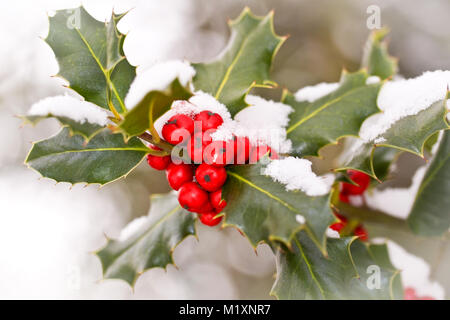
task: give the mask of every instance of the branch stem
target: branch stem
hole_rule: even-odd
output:
[[[143,140],[148,142],[159,147],[163,150],[168,154],[171,154],[173,147],[172,145],[164,141],[160,140],[157,142],[151,134],[147,132],[145,132],[138,136],[138,137]]]

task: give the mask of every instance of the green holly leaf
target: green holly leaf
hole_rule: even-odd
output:
[[[385,28],[384,29],[376,30],[372,32],[367,41],[365,46],[362,64],[362,67],[366,68],[369,74],[380,77],[382,79],[386,79],[391,77],[397,73],[398,69],[398,62],[396,58],[390,56],[387,49],[387,44],[384,40],[389,30]]]
[[[399,272],[390,264],[386,245],[367,245],[354,238],[328,239],[327,244],[327,258],[320,252],[308,236],[303,232],[299,232],[293,242],[293,250],[279,249],[277,255],[277,278],[272,290],[271,294],[280,299],[402,299],[403,293]],[[379,288],[376,282],[379,275]]]
[[[399,155],[400,155],[401,151],[393,148],[379,147],[374,150],[372,162],[373,164],[373,169],[378,179],[385,180],[388,176],[390,171],[391,165],[395,162]],[[375,183],[379,183],[376,180]]]
[[[122,134],[112,134],[107,128],[96,135],[86,144],[84,139],[78,135],[71,136],[69,128],[63,128],[58,134],[48,139],[34,143],[29,153],[25,162],[28,166],[39,172],[42,176],[56,180],[57,182],[82,183],[97,183],[102,185],[113,181],[125,176],[138,165],[147,153],[153,153],[139,139],[134,138],[125,143]]]
[[[359,130],[362,123],[367,117],[379,111],[376,102],[377,96],[381,86],[381,83],[366,85],[366,80],[368,76],[364,70],[359,72],[351,73],[344,72],[341,78],[340,85],[336,90],[325,96],[313,102],[297,101],[293,95],[289,93],[285,93],[283,97],[282,102],[292,106],[295,110],[290,116],[290,121],[287,131],[287,136],[292,142],[293,148],[292,155],[305,156],[307,155],[318,156],[319,149],[328,144],[335,143],[340,137],[351,135],[358,136]]]
[[[409,152],[417,155],[423,157],[425,142],[438,131],[449,128],[446,119],[447,110],[446,103],[446,99],[433,104],[428,108],[415,115],[407,116],[395,122],[392,126],[376,139],[379,143],[371,142],[366,142],[361,139],[354,138],[348,142],[349,147],[344,150],[337,161],[337,170],[354,169],[364,172],[378,180],[375,169],[373,157],[377,147],[393,148],[397,150]]]
[[[253,16],[249,8],[245,8],[238,18],[229,22],[232,34],[228,44],[217,60],[207,63],[198,63],[193,65],[196,70],[194,81],[195,88],[211,94],[218,100],[227,106],[232,116],[246,106],[245,97],[252,87],[259,86],[274,86],[273,82],[269,80],[269,72],[274,56],[286,38],[278,36],[274,33],[273,18],[273,11],[264,17]]]
[[[87,100],[106,109],[113,108],[120,113],[126,111],[123,100],[135,76],[135,67],[131,66],[124,56],[123,47],[125,36],[117,30],[117,24],[124,15],[113,14],[110,21],[105,23],[96,20],[82,7],[70,10],[59,10],[53,17],[49,17],[50,28],[46,41],[53,50],[60,67],[59,76],[66,79],[69,83],[69,87],[76,91]]]
[[[234,226],[241,230],[248,238],[253,246],[263,241],[267,242],[275,240],[280,241],[289,246],[295,233],[302,229],[306,230],[318,247],[325,252],[325,233],[327,228],[335,219],[331,212],[328,195],[315,197],[311,197],[300,191],[286,191],[284,185],[273,181],[270,177],[262,175],[263,167],[262,163],[257,164],[233,166],[227,169],[228,176],[227,181],[223,188],[223,197],[227,202],[224,225]],[[297,214],[306,219],[304,224],[297,222]]]
[[[450,226],[450,214],[448,208],[450,208],[450,131],[446,130],[444,133],[435,156],[427,170],[415,198],[415,201],[408,219],[408,223],[414,233],[424,236],[440,236],[448,231]]]
[[[154,137],[157,137],[158,135],[154,127],[154,122],[161,116],[170,109],[172,102],[176,100],[187,100],[193,95],[189,90],[181,85],[178,79],[175,79],[166,91],[151,91],[131,110],[126,114],[123,121],[119,126],[124,134],[129,137],[141,134],[147,130],[151,132]]]
[[[169,264],[174,264],[172,254],[176,246],[188,236],[192,235],[196,236],[195,225],[195,218],[193,214],[180,207],[178,203],[177,196],[173,193],[165,195],[154,195],[151,199],[151,207],[148,216],[144,217],[141,225],[134,232],[123,239],[113,240],[109,240],[105,247],[95,253],[101,260],[103,271],[103,277],[107,279],[121,279],[133,286],[140,275],[149,269],[157,267],[164,268]]]
[[[68,117],[59,116],[55,116],[50,114],[43,116],[37,116],[33,115],[19,116],[25,122],[23,123],[28,124],[35,125],[44,119],[53,118],[57,119],[61,126],[66,127],[70,130],[70,135],[80,135],[86,140],[84,141],[89,141],[91,138],[104,129],[104,127],[98,124],[91,123],[86,121],[83,123],[74,120]]]

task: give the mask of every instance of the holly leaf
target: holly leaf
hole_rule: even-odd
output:
[[[298,156],[307,156],[307,155],[318,156],[319,149],[330,143],[335,143],[339,138],[350,135],[358,136],[359,130],[363,121],[369,116],[379,111],[376,102],[377,96],[381,86],[381,83],[366,85],[367,73],[363,71],[352,73],[348,73],[344,71],[341,78],[340,85],[336,90],[325,96],[313,102],[297,101],[293,95],[287,92],[283,94],[282,102],[292,106],[294,109],[290,116],[290,121],[287,130],[287,136],[292,142],[292,154]]]
[[[450,214],[448,208],[450,208],[450,200],[449,196],[450,192],[450,131],[446,130],[444,133],[435,156],[427,170],[416,195],[414,203],[408,219],[408,223],[414,233],[424,236],[440,236],[448,231],[450,226]]]
[[[386,245],[368,245],[363,243],[355,238],[327,239],[327,258],[320,252],[308,236],[303,232],[299,232],[293,240],[292,251],[282,248],[277,251],[277,276],[271,294],[280,299],[375,299],[402,299],[403,293],[399,272],[390,264]]]
[[[379,147],[380,148],[375,148],[372,161],[375,174],[379,179],[384,181],[387,177],[388,178],[391,166],[402,152],[398,150],[393,148]],[[372,180],[372,182],[377,183],[376,181]]]
[[[278,36],[274,33],[273,18],[273,11],[264,17],[253,16],[249,8],[245,8],[238,18],[229,22],[232,34],[229,42],[225,49],[216,60],[208,63],[198,63],[193,65],[196,70],[194,81],[195,88],[211,94],[218,100],[227,106],[232,116],[246,106],[245,97],[251,88],[259,86],[271,87],[275,85],[269,78],[270,67],[276,53],[286,38]]]
[[[124,55],[123,48],[125,36],[118,31],[117,24],[125,14],[113,14],[109,22],[105,23],[96,20],[82,7],[74,9],[57,11],[53,17],[49,17],[49,33],[45,41],[50,45],[54,52],[60,68],[58,75],[69,82],[69,87],[76,91],[88,101],[106,109],[114,109],[120,113],[126,111],[123,100],[135,76],[135,67],[131,66]]]
[[[125,176],[139,164],[146,154],[152,152],[138,138],[134,138],[125,143],[122,134],[112,134],[107,128],[96,135],[86,144],[83,138],[78,135],[71,136],[69,128],[63,128],[58,134],[48,139],[34,143],[29,153],[25,162],[28,166],[39,172],[42,176],[56,180],[57,182],[82,183],[97,183],[102,185],[113,181]]]
[[[398,62],[396,58],[390,56],[387,49],[387,44],[384,40],[389,30],[385,28],[373,31],[369,37],[366,43],[364,51],[362,63],[362,67],[367,69],[367,70],[370,75],[377,76],[384,80],[391,77],[397,73],[398,69]]]
[[[280,241],[289,246],[294,235],[300,230],[306,230],[318,247],[325,252],[325,233],[328,227],[335,219],[331,212],[328,195],[315,197],[311,197],[300,191],[287,191],[283,185],[274,181],[269,177],[262,175],[263,166],[261,162],[257,164],[233,166],[227,169],[228,176],[227,181],[223,188],[223,197],[227,202],[224,226],[234,226],[241,230],[248,238],[253,246],[263,241],[267,242],[275,240]],[[303,216],[306,223],[300,223],[296,220],[297,215]]]
[[[355,169],[364,172],[378,180],[374,167],[373,155],[377,147],[384,147],[409,152],[417,155],[423,158],[424,150],[424,146],[429,137],[441,130],[449,128],[446,119],[447,110],[446,105],[446,99],[433,104],[428,108],[415,115],[406,116],[395,122],[392,126],[376,139],[377,143],[373,142],[367,142],[361,139],[353,139],[348,142],[349,147],[342,152],[337,162],[337,170]]]
[[[151,199],[151,207],[148,216],[139,219],[143,219],[137,229],[129,235],[123,239],[113,240],[108,240],[107,245],[95,254],[101,259],[103,271],[103,277],[107,279],[121,279],[133,286],[139,276],[149,269],[158,267],[162,268],[166,268],[168,264],[174,264],[172,254],[176,246],[189,235],[196,235],[195,226],[195,218],[193,214],[180,207],[178,203],[177,196],[173,193],[165,195],[153,195]]]
[[[19,116],[24,122],[26,124],[30,124],[34,126],[41,121],[49,118],[53,118],[57,119],[61,126],[66,127],[70,130],[70,135],[80,135],[86,140],[84,141],[89,141],[91,138],[104,129],[104,127],[98,124],[91,123],[87,121],[82,123],[74,120],[68,117],[59,116],[55,116],[51,114],[47,114],[49,115],[39,116],[31,115]]]
[[[181,85],[178,79],[175,79],[166,91],[151,91],[131,110],[126,114],[123,121],[119,126],[124,134],[129,137],[141,134],[149,129],[154,137],[157,137],[158,135],[154,127],[154,122],[161,116],[170,109],[172,102],[176,100],[187,100],[193,95],[189,90]]]

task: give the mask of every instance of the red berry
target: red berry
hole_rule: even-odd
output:
[[[339,232],[345,227],[345,224],[342,222],[337,222],[330,225],[330,227],[331,229],[336,231]]]
[[[167,168],[167,179],[172,189],[177,190],[184,184],[188,182],[192,182],[193,178],[193,169],[191,165],[182,163],[178,164],[171,163]]]
[[[348,196],[351,195],[361,195],[368,187],[370,183],[370,176],[362,172],[354,170],[348,170],[347,173],[348,173],[351,180],[357,184],[358,185],[354,185],[350,183],[344,182],[342,184],[341,193],[343,193]]]
[[[194,163],[199,164],[203,162],[203,156],[204,150],[210,143],[211,145],[211,138],[210,133],[206,132],[199,132],[194,134],[190,139],[188,143],[187,150],[189,156]]]
[[[277,159],[279,158],[278,154],[274,151],[269,146],[265,145],[258,145],[251,148],[250,153],[249,159],[249,163],[253,164],[258,162],[260,159],[262,157],[268,153],[271,160],[272,159]]]
[[[149,165],[153,168],[157,170],[162,170],[166,169],[171,162],[171,157],[169,156],[157,156],[149,154],[147,156],[147,161]],[[153,145],[149,145],[150,149],[157,150],[159,151],[163,149]]]
[[[346,223],[347,222],[347,218],[344,216],[336,212],[334,212],[335,216],[342,222]]]
[[[193,182],[184,183],[179,190],[178,199],[181,206],[185,209],[191,211],[199,210],[209,202],[208,193],[200,187],[197,183]]]
[[[192,212],[194,212],[200,214],[202,213],[214,211],[214,208],[210,202],[209,200],[208,202],[203,205],[202,207],[190,210]]]
[[[355,229],[354,231],[354,235],[360,237],[358,238],[362,241],[367,241],[368,239],[368,235],[367,231],[362,225],[358,225]]]
[[[414,289],[410,287],[406,287],[404,291],[404,299],[407,300],[416,300],[417,298],[416,293]]]
[[[208,164],[215,166],[224,166],[228,164],[234,164],[234,154],[231,142],[219,141],[213,141],[205,148],[204,153],[204,161]]]
[[[414,288],[408,287],[404,289],[404,299],[407,300],[434,300],[436,299],[430,296],[418,296]]]
[[[171,144],[176,145],[184,141],[187,141],[194,131],[194,122],[191,118],[186,115],[182,114],[176,114],[170,118],[162,128],[162,134],[164,139]]]
[[[195,174],[197,182],[207,191],[212,192],[219,190],[223,185],[227,179],[227,175],[226,171],[224,167],[220,167],[214,166],[204,163],[197,167]]]
[[[250,142],[248,138],[246,137],[235,137],[234,142],[234,150],[235,164],[244,164],[249,160],[250,150]]]
[[[349,203],[350,199],[349,201],[349,195],[341,191],[339,194],[339,198],[341,202]]]
[[[226,200],[222,199],[222,189],[220,189],[216,191],[209,194],[209,198],[212,205],[216,210],[218,212],[222,211],[226,206],[227,204]]]
[[[222,217],[215,218],[215,217],[217,214],[216,212],[212,211],[213,212],[208,212],[200,214],[200,221],[204,224],[208,226],[214,226],[220,223],[222,219]]]
[[[201,121],[202,125],[202,131],[204,131],[218,128],[223,122],[223,121],[222,117],[218,114],[210,111],[202,111],[194,117],[194,121]]]

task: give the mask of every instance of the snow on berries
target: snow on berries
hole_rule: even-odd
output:
[[[204,110],[194,114],[184,113],[175,113],[168,118],[162,127],[161,132],[164,140],[173,145],[181,146],[188,156],[187,162],[172,161],[170,156],[159,157],[154,155],[148,155],[148,162],[154,168],[160,170],[166,170],[167,179],[172,189],[178,191],[178,199],[181,206],[188,211],[197,213],[202,223],[209,226],[214,226],[220,223],[223,217],[217,215],[226,207],[226,202],[222,197],[222,188],[227,179],[226,165],[240,163],[245,164],[249,159],[251,148],[248,138],[239,137],[230,141],[212,141],[211,135],[224,121],[221,115],[210,110]],[[161,150],[156,146],[150,147],[155,150]]]
[[[155,122],[155,129],[166,142],[176,146],[181,153],[174,152],[171,158],[157,159],[153,156],[148,155],[149,163],[154,169],[167,170],[167,179],[171,188],[178,191],[180,205],[187,210],[199,214],[201,223],[212,226],[221,222],[222,216],[216,218],[228,203],[222,197],[222,188],[227,179],[226,165],[240,165],[257,163],[266,156],[272,160],[263,172],[275,180],[286,184],[287,190],[300,189],[310,196],[322,195],[329,192],[332,181],[328,181],[323,177],[318,177],[311,171],[311,161],[289,157],[280,161],[277,151],[288,152],[291,143],[286,138],[285,128],[288,123],[288,114],[293,110],[289,106],[253,96],[247,96],[250,106],[238,113],[233,120],[226,107],[208,94],[198,92],[187,101],[175,101],[169,110]]]

